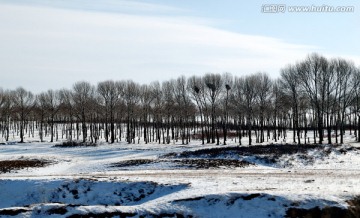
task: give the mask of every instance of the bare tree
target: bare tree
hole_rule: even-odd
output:
[[[135,138],[135,113],[136,107],[138,103],[140,100],[140,86],[132,81],[128,81],[123,85],[125,85],[122,92],[122,96],[125,103],[126,108],[127,122],[127,141],[128,143],[132,143]]]
[[[223,144],[226,145],[228,128],[229,109],[229,95],[231,94],[231,90],[233,86],[233,77],[230,73],[226,73],[222,75],[222,77],[224,82],[225,90],[226,95],[225,93],[223,100],[223,112],[224,110],[222,123],[223,129]]]
[[[259,109],[259,115],[260,121],[259,119],[260,125],[260,143],[264,142],[264,136],[265,116],[265,112],[268,111],[267,108],[270,102],[271,94],[272,82],[267,74],[263,73],[260,73],[256,74],[258,86],[257,87],[257,93]]]
[[[355,107],[355,119],[357,119],[357,142],[360,142],[360,85],[356,86],[355,85],[354,96],[354,101],[353,103]],[[354,78],[354,80],[360,81],[360,67],[359,67],[355,69]]]
[[[329,65],[326,58],[317,54],[312,54],[304,61],[296,65],[298,73],[301,83],[303,89],[310,99],[315,111],[315,119],[317,123],[317,128],[319,136],[319,141],[320,145],[323,141],[324,135],[323,128],[324,130],[324,125],[323,121],[326,102],[326,90],[328,80],[326,79]]]
[[[174,84],[174,98],[177,108],[176,112],[177,111],[178,111],[177,115],[179,118],[180,131],[181,131],[182,144],[188,144],[189,140],[189,131],[188,133],[189,128],[186,128],[189,121],[190,115],[189,110],[190,112],[191,102],[190,97],[189,97],[187,89],[186,78],[182,76],[178,78]]]
[[[294,144],[297,136],[297,143],[300,144],[300,136],[299,115],[299,98],[301,90],[300,89],[300,79],[298,75],[298,73],[295,66],[290,65],[285,68],[281,70],[281,79],[280,81],[281,87],[280,87],[283,92],[290,97],[291,101],[293,116],[293,140]],[[296,132],[296,137],[295,135]]]
[[[67,140],[72,141],[73,139],[73,128],[74,118],[75,108],[74,110],[75,103],[74,103],[72,91],[67,89],[61,89],[63,90],[59,90],[59,97],[60,101],[59,110],[62,115],[63,115],[66,125],[66,136]]]
[[[36,96],[37,106],[37,113],[39,117],[40,123],[39,133],[40,141],[43,142],[44,140],[44,127],[45,121],[47,114],[46,101],[47,103],[46,97],[46,93],[42,92],[44,93],[41,93]]]
[[[14,111],[18,120],[19,120],[20,124],[20,142],[23,143],[24,141],[24,131],[25,125],[33,107],[34,107],[35,103],[34,98],[35,100],[34,95],[30,92],[21,87],[19,87],[15,91],[14,90],[12,95],[14,103]]]
[[[88,119],[88,115],[91,109],[91,104],[94,97],[94,93],[95,89],[90,83],[86,82],[82,81],[84,82],[78,82],[74,84],[73,89],[72,96],[74,103],[75,115],[79,120],[81,123],[82,130],[83,142],[86,142],[87,136],[87,126],[86,126]]]
[[[252,135],[251,137],[252,131],[252,124],[253,120],[254,108],[257,103],[257,99],[258,91],[257,89],[258,85],[258,79],[256,75],[245,76],[243,83],[242,87],[241,85],[244,101],[245,105],[244,103],[246,113],[246,117],[247,121],[246,124],[248,129],[249,145],[253,144],[252,143]]]
[[[346,112],[349,107],[353,101],[354,97],[353,94],[359,85],[359,81],[356,75],[356,69],[353,63],[347,61],[343,59],[337,59],[333,60],[334,70],[338,79],[336,81],[338,85],[338,102],[339,110],[340,132],[340,143],[343,143],[343,137],[345,129],[345,124]]]
[[[38,98],[38,102],[41,106],[42,116],[47,114],[49,119],[51,137],[50,142],[54,142],[54,125],[55,117],[59,110],[60,100],[60,95],[59,91],[48,90],[47,92],[39,94]],[[40,130],[41,136],[41,141],[43,140],[42,131],[42,125],[41,127],[41,132]]]
[[[108,143],[108,137],[109,133],[108,128],[108,123],[110,123],[110,133],[111,143],[114,143],[115,139],[115,108],[118,103],[120,99],[120,91],[114,81],[109,80],[109,81],[100,82],[97,87],[97,91],[100,95],[102,98],[102,102],[104,103],[105,115],[105,138]]]
[[[243,119],[245,118],[247,112],[246,108],[244,91],[246,91],[245,86],[245,81],[244,77],[239,77],[241,78],[235,78],[233,91],[230,100],[231,98],[231,104],[234,109],[234,118],[236,122],[233,122],[237,124],[236,127],[238,137],[239,145],[242,145],[241,138],[242,140],[242,126],[244,123]]]
[[[153,101],[155,98],[155,93],[154,91],[155,87],[159,85],[158,83],[153,83],[149,85],[142,85],[140,88],[140,93],[141,91],[140,98],[140,102],[142,106],[142,114],[141,114],[143,122],[143,135],[145,144],[147,144],[149,141],[148,132],[150,131],[148,130],[150,117],[151,105]]]
[[[283,82],[279,79],[278,79],[274,81],[272,89],[272,101],[271,105],[272,113],[272,124],[268,124],[273,127],[273,141],[274,139],[276,143],[278,139],[277,127],[278,129],[278,120],[281,109],[282,108],[286,110],[287,109],[281,106],[288,105],[289,101],[286,101],[290,98],[286,98],[287,96],[283,94],[282,90]]]
[[[175,120],[175,115],[177,115],[176,110],[177,109],[175,99],[174,92],[175,94],[175,80],[172,80],[168,81],[162,82],[161,89],[160,91],[160,86],[158,86],[157,92],[155,100],[155,108],[154,112],[156,111],[156,115],[154,114],[154,117],[156,121],[158,139],[160,143],[160,131],[161,125],[160,123],[162,119],[163,117],[166,123],[166,137],[167,143],[170,143],[170,128],[171,130],[171,135],[172,133],[171,139],[174,140],[178,140],[178,137],[176,133],[175,135],[175,127],[177,124]]]
[[[205,116],[204,112],[205,108],[204,95],[205,90],[204,89],[205,86],[204,85],[201,78],[193,76],[189,78],[187,84],[188,84],[188,88],[190,95],[194,101],[195,101],[199,111],[200,122],[201,130],[201,136],[202,144],[204,144],[204,140],[205,136],[204,129]]]
[[[216,108],[221,98],[222,91],[224,90],[223,80],[219,74],[207,74],[204,76],[204,80],[206,87],[209,89],[205,89],[206,97],[211,109],[211,129],[210,134],[212,143],[215,143],[215,136],[217,136],[218,142],[219,144],[219,139],[217,130],[216,125]]]
[[[3,91],[1,88],[0,91],[0,119],[1,123],[2,135],[5,139],[7,142],[9,139],[10,117],[12,113],[13,105],[12,96],[12,92],[8,91]]]

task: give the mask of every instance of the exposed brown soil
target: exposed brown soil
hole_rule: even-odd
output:
[[[245,167],[249,165],[251,165],[251,163],[244,161],[229,159],[178,159],[174,160],[168,159],[134,159],[136,160],[131,160],[123,161],[112,164],[112,167],[124,167],[137,166],[156,163],[161,163],[159,162],[166,163],[164,162],[174,163],[179,166],[182,167],[186,167],[200,169],[207,169],[214,168],[227,167],[231,168],[240,167]]]
[[[115,163],[111,166],[116,167],[126,167],[135,166],[144,165],[154,163],[160,162],[158,160],[148,159],[133,159],[135,160],[130,160],[122,161]]]
[[[313,208],[308,209],[298,208],[289,208],[286,213],[285,217],[294,218],[302,217],[311,218],[344,218],[359,217],[356,215],[351,213],[351,211],[349,210],[337,207],[326,207],[322,209],[321,210],[318,206]]]
[[[206,149],[201,149],[193,151],[185,151],[179,154],[175,153],[169,153],[163,157],[172,157],[181,158],[205,156],[214,158],[220,155],[232,154],[236,154],[244,156],[257,155],[274,155],[279,156],[289,154],[303,154],[312,149],[319,149],[323,150],[325,147],[324,145],[312,144],[303,145],[285,144],[271,144],[267,145],[257,145],[246,147],[237,146],[235,147],[222,147]]]
[[[299,207],[293,207],[295,206],[299,206],[299,202],[292,202],[290,208],[286,208],[286,212],[285,217],[292,218],[356,218],[360,217],[360,197],[355,197],[357,198],[352,199],[346,202],[349,204],[349,208],[343,208],[336,206],[326,206],[322,208],[318,207],[314,207],[312,208],[306,209]],[[270,201],[276,201],[275,196],[268,195],[266,194],[255,193],[247,195],[236,195],[230,196],[226,203],[226,206],[230,206],[240,199],[247,201],[250,201],[257,198],[266,198]],[[206,201],[210,203],[219,202],[219,198],[216,196],[211,197],[199,197],[195,198],[181,199],[174,201],[175,203],[192,202],[196,204],[197,201]],[[286,205],[283,206],[287,207]]]
[[[228,159],[184,159],[180,160],[175,160],[172,162],[179,163],[184,166],[193,167],[199,169],[207,169],[212,168],[227,167],[231,168],[240,167],[245,167],[249,165],[251,165],[251,163],[244,161]]]
[[[311,209],[295,208],[289,208],[286,212],[286,217],[294,218],[297,217],[306,217],[313,218],[317,217],[330,218],[356,218],[360,217],[360,197],[355,197],[355,198],[347,201],[348,205],[350,206],[346,209],[337,207],[325,207],[321,209],[319,207],[309,208]]]
[[[68,211],[65,206],[60,206],[62,207],[52,208],[47,211],[47,212],[49,215],[56,214],[63,215],[67,213]]]
[[[64,148],[81,147],[96,147],[97,145],[96,143],[86,142],[69,141],[65,141],[67,142],[63,142],[59,144],[57,144],[53,147]]]
[[[356,215],[358,217],[360,217],[360,196],[359,196],[347,201],[347,202],[349,206],[349,208],[348,209],[350,213]]]
[[[0,209],[0,216],[15,216],[20,214],[23,213],[30,211],[32,210],[30,209]]]
[[[303,159],[309,163],[313,163],[314,157],[308,154],[309,150],[317,149],[324,157],[329,155],[332,151],[332,149],[338,149],[337,145],[328,146],[317,144],[308,144],[304,145],[290,144],[270,144],[268,145],[258,145],[246,147],[235,146],[229,147],[221,147],[205,149],[201,149],[193,151],[186,151],[179,153],[171,153],[161,156],[160,159],[139,159],[123,161],[113,164],[114,167],[126,167],[137,166],[165,162],[174,163],[181,166],[187,167],[191,167],[199,169],[204,169],[224,167],[234,168],[235,167],[245,167],[252,164],[252,163],[242,160],[238,160],[239,157],[253,156],[257,159],[266,164],[276,164],[282,155],[297,155],[297,157]],[[342,153],[344,153],[357,148],[350,148],[348,149],[342,148],[337,150]]]
[[[254,156],[258,160],[259,160],[265,164],[276,164],[283,155],[294,155],[310,164],[313,163],[314,159],[313,155],[309,155],[308,151],[313,150],[318,150],[318,153],[323,157],[328,156],[331,152],[335,151],[343,153],[343,154],[353,150],[360,150],[360,148],[350,147],[346,148],[340,147],[339,149],[339,145],[306,144],[305,145],[291,144],[271,144],[267,145],[257,145],[245,147],[238,146],[210,148],[206,149],[201,149],[193,151],[186,151],[179,153],[170,153],[162,156],[162,158],[177,158],[175,159],[184,158],[202,158],[206,159],[211,158],[225,158],[229,157],[233,159],[237,159],[240,157]]]
[[[44,167],[50,164],[51,164],[51,162],[46,160],[32,159],[30,160],[8,160],[0,161],[0,173],[6,173],[26,168],[40,167]]]

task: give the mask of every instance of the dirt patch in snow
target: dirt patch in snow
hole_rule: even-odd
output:
[[[31,211],[31,209],[29,208],[16,208],[12,209],[0,209],[0,216],[14,216],[27,212]]]
[[[359,217],[360,207],[360,197],[357,197],[346,202],[350,205],[347,208],[333,202],[328,202],[324,199],[312,202],[315,206],[310,208],[308,206],[306,202],[293,202],[290,200],[282,197],[262,193],[244,194],[231,193],[226,195],[211,195],[192,198],[178,199],[172,203],[176,205],[195,207],[193,208],[202,207],[206,211],[206,207],[219,209],[219,211],[224,208],[237,210],[249,213],[248,217],[273,217],[273,215],[278,218],[280,214],[273,214],[281,210],[283,206],[285,214],[281,214],[281,217],[297,218],[298,217],[306,217],[342,218]],[[260,208],[268,206],[269,210],[267,211]]]
[[[290,208],[286,211],[286,215],[285,217],[293,218],[304,217],[327,217],[331,218],[332,217],[337,218],[341,218],[356,217],[358,216],[353,216],[356,214],[351,214],[351,211],[343,208],[335,207],[326,207],[322,209],[321,210],[318,206],[313,208],[308,209],[300,208]]]
[[[323,145],[311,144],[305,145],[283,144],[271,144],[267,145],[258,145],[246,147],[239,147],[241,146],[233,147],[222,147],[205,149],[201,149],[193,151],[185,151],[179,154],[175,153],[169,153],[163,157],[173,158],[171,157],[181,158],[198,157],[200,156],[214,158],[223,155],[232,154],[236,154],[244,156],[257,155],[272,155],[279,156],[288,154],[303,154],[312,149],[323,149],[326,147]]]
[[[301,145],[293,144],[271,144],[267,145],[258,145],[243,147],[238,146],[209,148],[192,151],[186,151],[179,153],[170,153],[162,156],[161,158],[170,158],[168,159],[177,158],[175,159],[184,158],[222,159],[236,159],[245,160],[255,164],[274,165],[274,166],[279,165],[280,167],[291,166],[293,162],[300,162],[304,164],[311,164],[318,158],[322,159],[328,156],[332,152],[337,152],[341,154],[345,154],[350,151],[359,150],[358,148],[348,146],[334,145],[310,144]],[[316,154],[316,157],[313,155]]]
[[[356,215],[359,216],[360,214],[360,196],[358,196],[354,198],[350,200],[349,199],[346,203],[349,205],[349,209],[351,213]]]
[[[340,153],[345,154],[350,151],[359,151],[360,149],[360,147],[354,147],[340,148],[338,147],[340,146],[336,147],[339,148],[338,150]]]
[[[0,161],[0,174],[3,173],[7,173],[9,172],[27,168],[42,167],[44,167],[49,165],[53,162],[46,160],[35,159],[32,159],[28,160],[6,160]]]
[[[322,208],[316,207],[311,208],[307,209],[301,208],[296,208],[292,207],[287,209],[285,218],[286,217],[294,218],[297,217],[331,217],[342,218],[359,217],[360,211],[360,197],[356,197],[352,199],[347,201],[346,201],[348,205],[348,208],[344,208],[333,206],[326,206]]]
[[[185,166],[192,167],[194,167],[198,169],[207,169],[214,168],[227,167],[231,168],[240,167],[245,167],[249,165],[251,165],[252,164],[246,161],[235,160],[227,159],[183,159],[181,160],[174,160],[175,163],[179,163]]]
[[[192,168],[201,169],[208,169],[224,167],[231,168],[241,167],[245,167],[250,165],[252,164],[246,161],[230,159],[177,159],[173,160],[167,159],[136,159],[134,160],[121,161],[110,165],[113,167],[126,167],[146,165],[158,163],[171,163],[175,164],[180,167]]]
[[[65,206],[61,206],[61,207],[52,208],[47,211],[47,212],[49,215],[56,214],[63,215],[67,213],[68,211],[66,207]]]
[[[112,167],[124,167],[137,166],[149,164],[156,163],[160,162],[159,161],[154,159],[133,159],[135,160],[130,160],[122,161],[112,164]]]
[[[80,147],[96,147],[97,145],[96,143],[86,142],[69,141],[66,141],[59,144],[57,144],[53,147],[61,148],[65,148]]]

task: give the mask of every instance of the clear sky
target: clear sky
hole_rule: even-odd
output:
[[[304,59],[308,53],[317,52],[329,57],[343,57],[355,62],[356,66],[360,66],[360,2],[347,0],[340,1],[298,0],[254,0],[250,1],[224,0],[99,0],[0,0],[0,87],[7,89],[14,89],[19,86],[36,93],[50,89],[71,88],[73,83],[83,80],[96,84],[100,81],[109,80],[124,80],[131,79],[140,83],[149,83],[155,80],[163,81],[180,76],[201,75],[209,72],[218,73],[229,72],[237,76],[255,73],[259,71],[266,72],[274,78],[278,78],[280,69],[288,64]],[[336,8],[340,6],[353,6],[354,12],[289,12],[291,6],[328,6]],[[286,6],[284,12],[276,13],[263,13],[269,10],[268,4],[280,4]]]

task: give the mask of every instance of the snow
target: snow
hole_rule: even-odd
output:
[[[243,156],[231,153],[217,158],[246,160],[256,164],[240,168],[229,168],[225,167],[205,169],[198,169],[178,166],[170,161],[126,167],[113,167],[113,164],[121,161],[141,159],[156,160],[164,159],[164,155],[171,153],[179,154],[184,151],[192,151],[200,149],[226,147],[222,145],[202,145],[198,140],[187,145],[175,144],[168,145],[158,144],[128,144],[124,142],[109,144],[103,142],[95,147],[84,147],[64,148],[54,147],[55,143],[13,143],[0,145],[0,160],[35,159],[51,160],[53,164],[40,168],[29,168],[0,174],[0,214],[2,210],[24,210],[15,215],[0,215],[1,217],[66,217],[71,215],[108,213],[113,215],[126,214],[149,217],[160,214],[172,216],[181,215],[199,217],[284,217],[287,209],[292,207],[309,209],[316,207],[322,208],[329,207],[348,208],[348,201],[360,195],[360,151],[352,147],[360,147],[358,143],[350,143],[352,136],[347,136],[348,143],[335,148],[324,144],[324,150],[314,149],[308,150],[306,154],[311,160],[302,158],[300,154],[282,155],[275,164],[267,164],[254,156]],[[229,143],[230,147],[236,145]],[[326,150],[328,155],[323,154]]]

